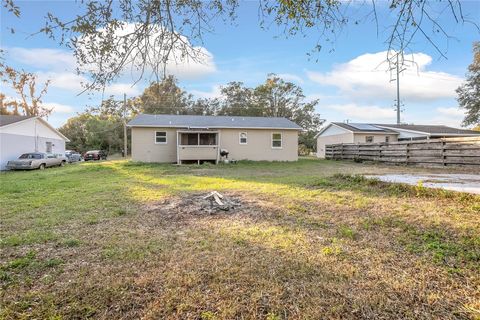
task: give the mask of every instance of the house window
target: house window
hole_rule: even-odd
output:
[[[46,142],[46,153],[52,153],[52,142]]]
[[[247,144],[247,132],[240,132],[239,137],[239,143],[242,144]]]
[[[385,137],[385,142],[388,143],[389,143],[390,139],[390,137],[388,136]]]
[[[366,136],[365,138],[365,142],[368,143],[373,143],[373,136]]]
[[[217,134],[215,133],[181,133],[180,142],[181,140],[181,145],[185,145],[196,146],[200,145],[203,146],[213,146],[217,144]]]
[[[165,131],[156,131],[155,134],[155,143],[158,144],[166,144],[167,142],[167,136]]]
[[[273,133],[272,136],[272,148],[282,148],[282,134],[280,133]]]
[[[182,133],[181,136],[181,145],[198,145],[199,138],[198,133]]]
[[[200,145],[216,145],[216,134],[214,133],[200,133],[199,135],[199,139]]]

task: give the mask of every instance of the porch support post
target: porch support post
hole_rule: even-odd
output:
[[[180,165],[181,164],[180,160],[179,151],[179,140],[180,132],[179,134],[178,129],[176,133],[177,137],[176,142],[177,146],[176,151],[177,149],[177,165]]]
[[[220,140],[221,130],[219,130],[217,134],[217,142],[216,140],[217,147],[217,151],[216,164],[218,164],[220,159]]]

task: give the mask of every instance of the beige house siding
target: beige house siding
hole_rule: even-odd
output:
[[[382,133],[382,134],[375,133],[367,134],[363,133],[359,134],[360,133],[354,133],[354,143],[366,143],[366,137],[368,136],[372,136],[373,138],[373,143],[377,143],[386,142],[386,138],[387,136],[391,137],[389,142],[393,142],[397,141],[397,135],[395,134],[386,134]]]
[[[177,130],[173,128],[152,128],[132,127],[131,131],[132,143],[132,161],[151,162],[160,162],[173,163],[177,161]],[[167,134],[167,144],[155,144],[155,131],[165,131]]]
[[[330,144],[347,143],[353,143],[354,141],[354,137],[352,132],[345,132],[347,133],[324,136],[319,136],[317,139],[317,157],[321,158],[325,158],[325,146]]]
[[[249,129],[218,129],[218,136],[219,148],[228,150],[230,159],[240,160],[269,161],[298,161],[298,130],[292,130]],[[177,162],[177,129],[173,128],[160,128],[132,127],[132,160],[146,162],[163,162],[172,163]],[[202,160],[206,158],[210,159],[211,155],[219,151],[214,147],[208,147],[198,147],[198,151],[191,148],[180,150],[180,154],[184,160]],[[167,131],[167,144],[155,144],[155,131]],[[282,133],[282,148],[272,148],[272,133]],[[247,132],[247,144],[240,144],[240,132]],[[194,154],[198,152],[198,157]],[[180,132],[185,130],[178,129]]]
[[[238,160],[273,161],[298,161],[298,130],[247,129],[222,129],[220,132],[220,148],[229,150],[229,158]],[[282,148],[272,148],[272,133],[282,133]],[[247,144],[240,144],[240,132],[247,132]]]

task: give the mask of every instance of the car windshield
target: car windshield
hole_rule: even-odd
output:
[[[41,154],[31,153],[26,153],[28,154],[23,154],[18,158],[21,159],[42,159],[42,155]]]

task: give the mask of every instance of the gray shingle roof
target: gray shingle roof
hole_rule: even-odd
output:
[[[34,116],[29,116],[11,115],[0,115],[0,126],[5,126],[10,124],[28,119],[33,117]]]
[[[376,124],[376,126],[379,126],[393,128],[409,130],[423,132],[427,133],[431,135],[446,135],[450,134],[459,135],[463,134],[474,135],[480,135],[479,131],[460,129],[455,128],[442,125],[424,125],[402,124]]]
[[[140,114],[129,122],[127,126],[134,127],[162,127],[185,128],[246,128],[283,129],[302,130],[302,128],[295,123],[285,118],[275,117],[254,117],[232,116],[212,116],[190,115],[160,115]]]

